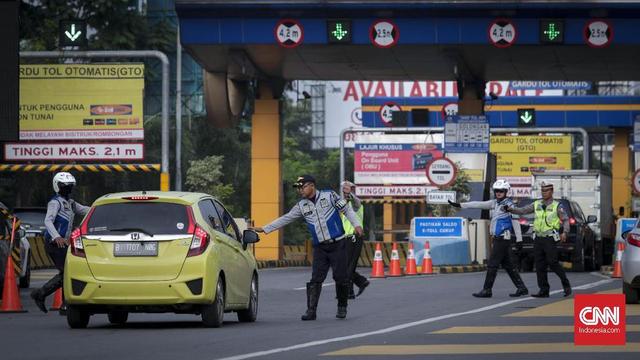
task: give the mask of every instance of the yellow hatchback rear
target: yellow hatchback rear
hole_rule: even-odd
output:
[[[86,327],[92,314],[107,313],[111,323],[124,324],[130,312],[167,312],[200,314],[205,326],[220,327],[225,312],[237,311],[239,321],[255,321],[257,315],[258,277],[255,259],[250,244],[258,241],[257,233],[246,230],[241,235],[232,217],[220,202],[206,194],[175,192],[138,192],[105,195],[96,201],[80,226],[72,232],[64,279],[65,300],[68,304],[67,319],[71,328]]]

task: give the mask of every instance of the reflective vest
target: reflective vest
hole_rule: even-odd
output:
[[[555,200],[543,210],[542,206],[543,202],[537,199],[534,203],[535,214],[534,229],[535,234],[539,236],[550,236],[555,231],[557,232],[560,228],[561,222],[557,213],[559,202],[555,201]]]
[[[345,235],[351,235],[355,234],[355,229],[351,223],[346,217],[343,213],[341,216],[343,227],[345,231]],[[357,212],[355,212],[357,217],[360,222],[360,224],[364,224],[363,221],[364,213],[363,208],[365,207],[361,205]],[[349,206],[353,206],[350,203]]]

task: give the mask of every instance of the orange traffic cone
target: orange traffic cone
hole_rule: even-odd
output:
[[[621,265],[622,255],[625,249],[625,244],[622,242],[617,242],[617,248],[615,261],[614,266],[614,270],[611,276],[613,278],[621,278],[622,276],[622,269]]]
[[[397,243],[394,242],[392,245],[392,249],[390,262],[389,275],[387,276],[396,277],[401,276],[403,275],[401,269],[399,255],[397,247]]]
[[[384,270],[384,263],[382,255],[381,245],[378,241],[378,243],[376,243],[376,247],[372,269],[371,278],[383,278],[385,277]]]
[[[11,255],[11,251],[10,250],[6,264],[4,281],[2,295],[2,304],[0,307],[0,313],[15,313],[28,312],[22,308],[18,287],[16,280],[13,259]],[[14,217],[13,221],[10,248],[13,248],[14,239],[16,224],[16,220]]]
[[[430,253],[430,246],[429,241],[425,242],[424,255],[422,265],[422,274],[433,274],[433,268],[432,259]]]
[[[415,256],[412,242],[409,242],[409,247],[405,270],[405,274],[408,275],[418,275],[417,270],[417,268]]]
[[[56,290],[56,291],[54,295],[54,300],[52,305],[49,310],[55,311],[56,310],[60,310],[63,304],[63,298],[62,287],[61,287]]]

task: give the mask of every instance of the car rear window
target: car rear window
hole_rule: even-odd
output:
[[[188,233],[189,218],[186,206],[172,203],[154,202],[134,202],[130,203],[120,203],[97,206],[93,212],[87,224],[88,235],[99,235],[118,234],[136,232],[144,232],[151,235],[162,234],[184,234]]]
[[[46,211],[41,212],[31,211],[15,211],[14,214],[20,219],[22,223],[25,223],[33,225],[38,225],[36,226],[43,225],[44,227],[44,222],[46,214]]]

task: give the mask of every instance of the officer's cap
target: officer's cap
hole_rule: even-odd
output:
[[[549,188],[553,189],[554,185],[551,182],[543,180],[543,181],[540,182],[540,188]]]
[[[299,176],[296,181],[293,185],[293,187],[301,187],[305,184],[309,182],[316,184],[315,178],[310,175],[301,175],[303,176]]]

